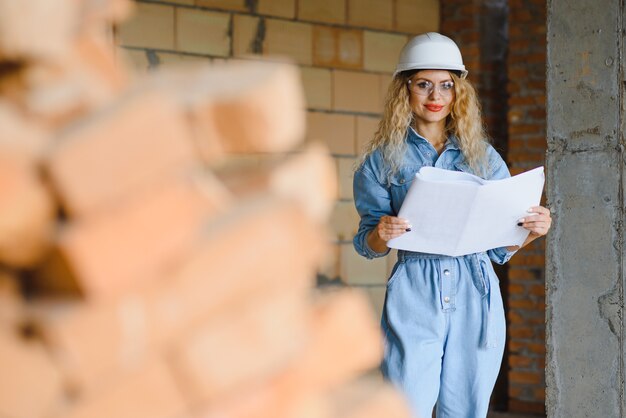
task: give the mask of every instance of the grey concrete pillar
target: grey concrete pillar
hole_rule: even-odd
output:
[[[623,318],[624,296],[624,110],[624,4],[619,0],[548,0],[547,135],[547,188],[548,202],[554,213],[553,229],[548,238],[546,278],[547,294],[547,409],[549,417],[626,417],[624,378],[624,323]]]

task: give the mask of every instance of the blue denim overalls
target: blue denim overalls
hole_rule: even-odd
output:
[[[514,254],[501,247],[484,253],[453,257],[398,250],[398,260],[388,281],[381,323],[385,338],[385,353],[382,365],[383,375],[400,388],[406,395],[416,418],[430,418],[436,402],[438,418],[484,418],[487,413],[489,401],[501,363],[505,339],[505,320],[498,279],[489,260],[504,264]],[[382,215],[396,216],[416,172],[425,165],[451,170],[471,172],[458,146],[456,138],[450,136],[440,156],[428,141],[409,128],[407,135],[407,149],[400,170],[388,180],[380,151],[373,152],[354,174],[354,194],[356,207],[361,219],[358,232],[354,238],[354,246],[358,253],[368,258],[381,257],[390,252],[376,253],[368,246],[366,236],[378,223]],[[505,163],[495,150],[489,145],[487,179],[500,179],[510,176]]]

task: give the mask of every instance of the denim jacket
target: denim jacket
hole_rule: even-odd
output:
[[[367,235],[376,226],[383,215],[397,216],[403,201],[416,173],[422,166],[432,166],[444,169],[473,173],[459,148],[457,139],[453,136],[449,137],[440,156],[431,144],[409,127],[407,134],[407,149],[402,163],[397,173],[389,177],[389,170],[383,161],[381,150],[374,151],[355,172],[353,182],[354,196],[356,208],[361,218],[358,231],[353,240],[356,251],[361,255],[370,259],[387,255],[389,249],[382,253],[378,253],[371,249],[367,242]],[[487,150],[488,160],[487,170],[485,174],[486,179],[502,179],[510,176],[507,166],[494,148],[489,145]],[[489,258],[497,263],[502,264],[508,261],[515,252],[509,252],[505,247],[501,247],[487,251]]]

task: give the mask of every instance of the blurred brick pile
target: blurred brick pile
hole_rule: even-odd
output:
[[[400,395],[367,372],[377,365],[383,348],[378,328],[364,295],[350,290],[314,291],[315,272],[327,252],[326,224],[336,193],[334,165],[322,147],[299,148],[304,133],[304,107],[298,72],[289,64],[253,62],[173,70],[131,84],[121,58],[113,56],[107,30],[130,13],[131,3],[121,0],[0,0],[0,371],[0,417],[40,417],[273,417],[332,418],[409,417]],[[263,163],[248,164],[234,156],[251,152],[268,154]]]

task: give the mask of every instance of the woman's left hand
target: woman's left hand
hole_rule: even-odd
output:
[[[518,224],[519,225],[530,231],[529,238],[534,239],[546,235],[550,228],[552,220],[549,209],[541,206],[536,206],[528,209],[529,215],[523,218],[519,219]]]

